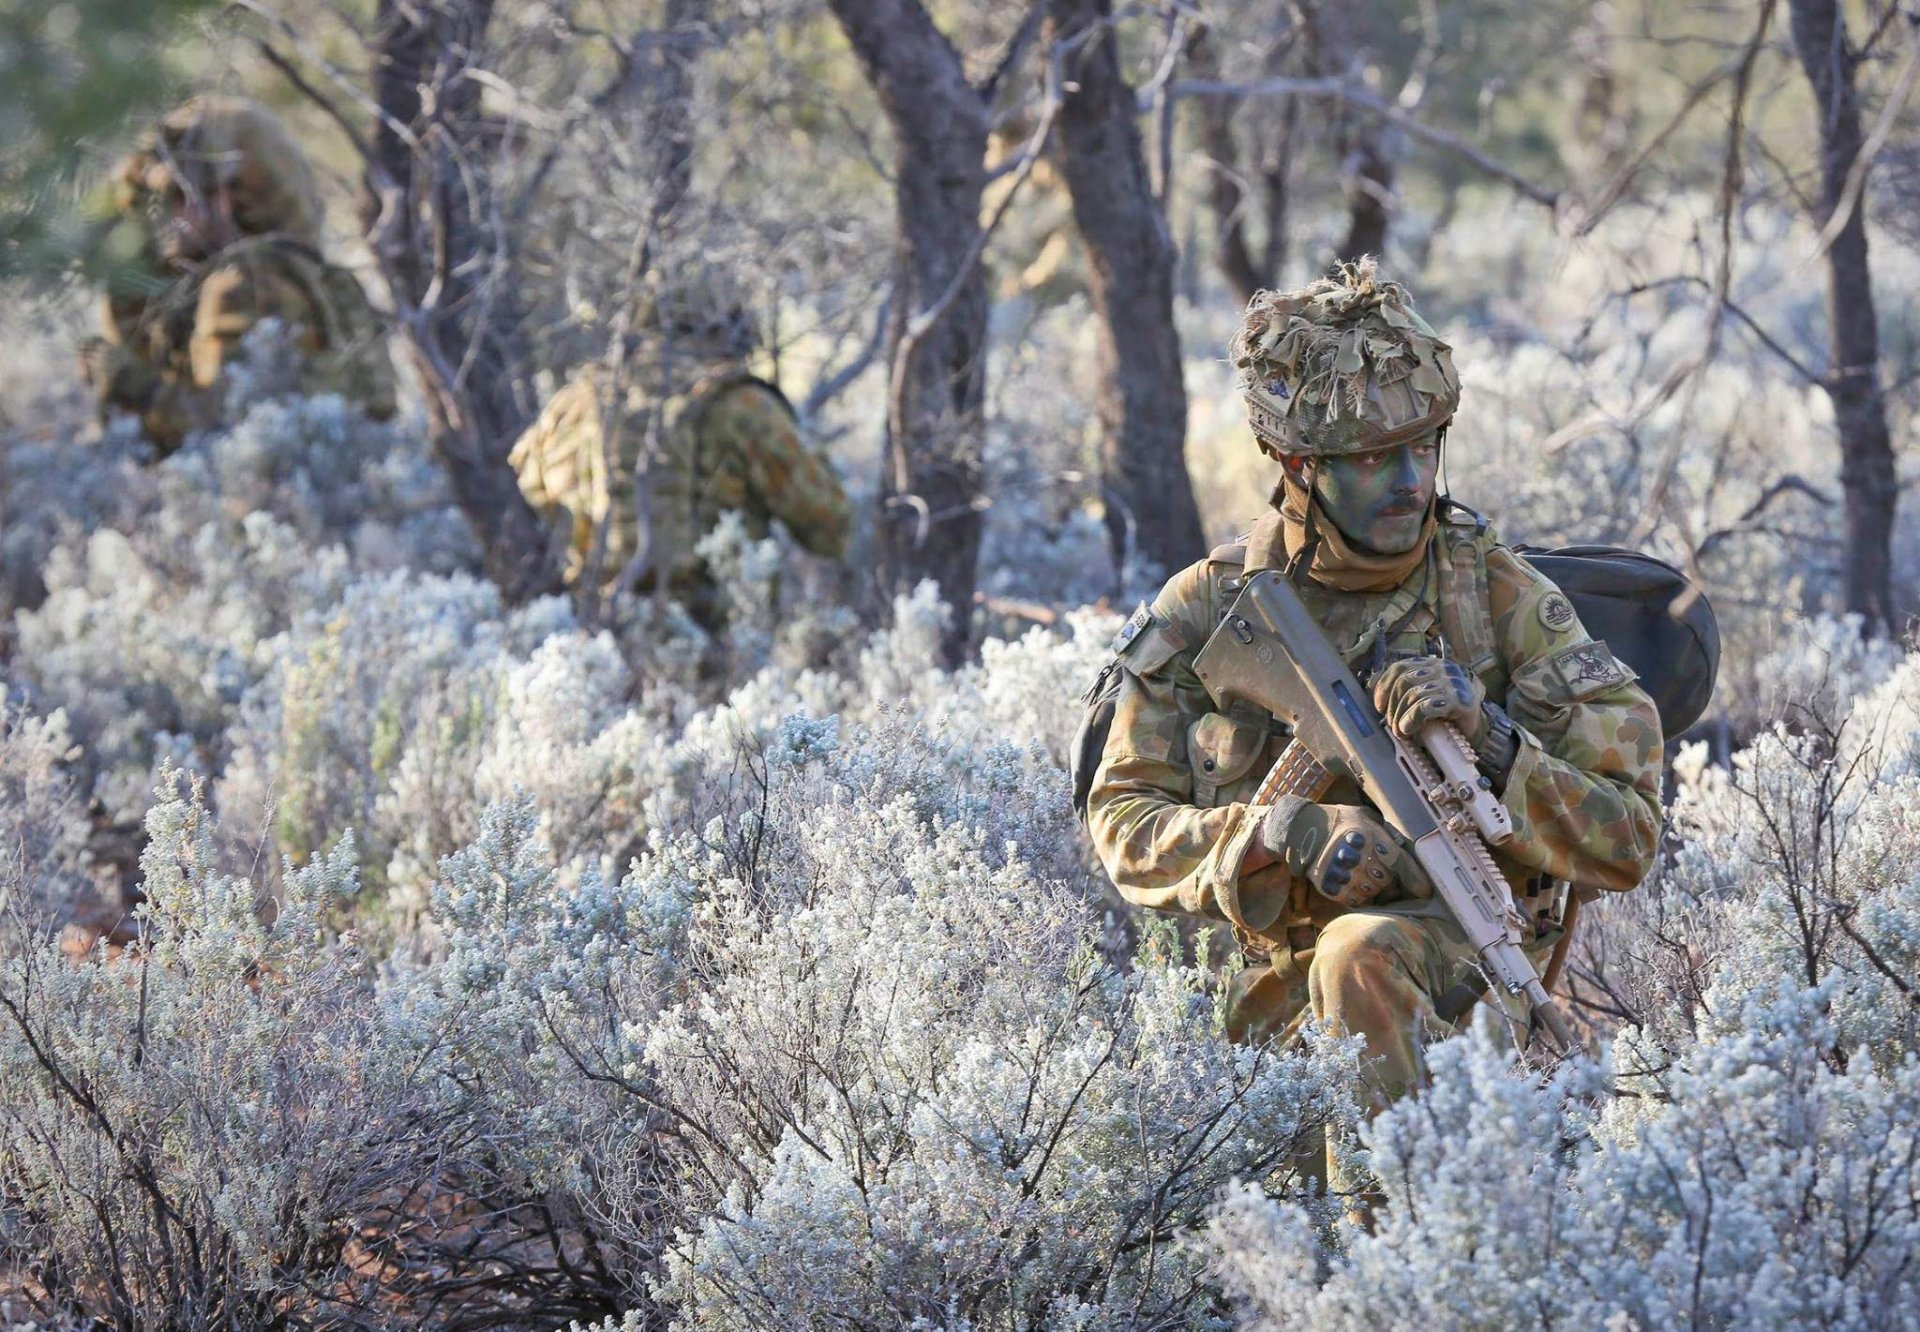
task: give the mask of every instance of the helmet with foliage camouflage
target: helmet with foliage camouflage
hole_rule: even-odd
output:
[[[637,299],[635,327],[668,343],[675,354],[699,359],[728,360],[748,357],[759,344],[749,302],[729,274],[711,264],[689,263],[676,265],[671,272],[651,271]]]
[[[1274,455],[1335,456],[1386,447],[1418,437],[1448,422],[1457,406],[1460,392],[1448,346],[1415,311],[1406,289],[1380,277],[1372,257],[1365,257],[1300,290],[1255,293],[1229,349],[1252,429],[1264,452]]]
[[[222,191],[234,225],[244,235],[280,234],[312,245],[319,240],[322,212],[313,174],[304,154],[280,120],[265,107],[246,98],[208,95],[194,98],[165,116],[118,169],[115,180],[116,203],[124,212],[144,211],[156,203],[178,198],[202,207]]]

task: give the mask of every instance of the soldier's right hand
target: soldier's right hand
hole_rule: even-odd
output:
[[[102,404],[122,407],[134,411],[143,410],[152,395],[158,379],[155,373],[136,359],[122,346],[94,336],[80,346],[79,355],[82,379]]]
[[[1271,808],[1263,819],[1258,838],[1275,859],[1284,861],[1294,875],[1306,878],[1318,892],[1350,909],[1406,895],[1429,896],[1432,887],[1414,857],[1402,849],[1372,810],[1360,806],[1314,803],[1290,796]]]

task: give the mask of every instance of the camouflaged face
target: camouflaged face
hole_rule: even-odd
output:
[[[1363,258],[1304,288],[1285,292],[1261,291],[1254,295],[1229,349],[1253,431],[1263,450],[1276,455],[1334,456],[1385,447],[1412,439],[1445,424],[1457,407],[1460,390],[1449,347],[1415,311],[1406,289],[1379,276],[1372,258]]]
[[[747,296],[724,270],[708,264],[679,264],[668,274],[652,273],[636,299],[634,326],[648,345],[642,355],[656,356],[667,353],[683,361],[702,362],[741,360],[750,357],[760,342]]]
[[[311,245],[318,242],[323,213],[313,173],[297,142],[273,113],[256,102],[239,97],[205,96],[193,99],[167,115],[116,172],[116,200],[122,211],[141,212],[174,190],[207,201],[224,188],[234,221],[244,235],[279,234]]]

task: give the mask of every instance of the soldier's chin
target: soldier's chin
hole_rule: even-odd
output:
[[[1365,544],[1376,553],[1386,555],[1404,554],[1414,548],[1419,542],[1424,523],[1424,514],[1418,510],[1402,515],[1383,516],[1377,519],[1368,535],[1369,539]]]

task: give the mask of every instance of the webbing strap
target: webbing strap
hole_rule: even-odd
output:
[[[1501,661],[1491,616],[1484,544],[1473,537],[1449,538],[1447,555],[1439,561],[1441,619],[1444,633],[1470,670],[1484,681],[1495,673]]]

